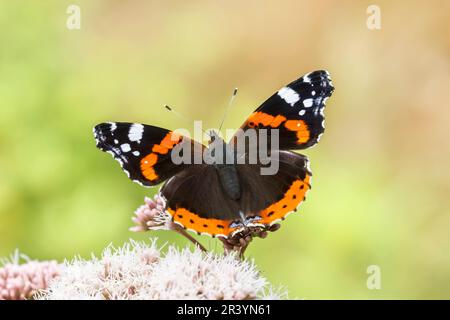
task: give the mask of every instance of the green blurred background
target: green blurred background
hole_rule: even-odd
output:
[[[449,1],[376,1],[381,8],[382,30],[368,30],[366,8],[374,2],[360,1],[102,1],[1,1],[0,6],[0,213],[0,256],[7,256],[16,248],[36,259],[70,258],[77,254],[87,257],[92,252],[98,253],[111,242],[118,245],[130,238],[144,240],[152,236],[184,247],[188,243],[178,236],[164,231],[141,234],[129,233],[133,211],[142,204],[144,195],[151,195],[158,189],[146,189],[129,181],[110,156],[97,150],[92,134],[93,124],[106,121],[142,122],[172,129],[186,127],[186,123],[162,109],[165,103],[211,127],[217,127],[233,87],[240,89],[235,105],[226,122],[226,128],[238,127],[259,104],[286,83],[312,70],[327,69],[331,73],[336,90],[326,109],[327,129],[319,145],[305,152],[310,158],[314,175],[313,188],[299,214],[291,215],[282,225],[282,229],[263,240],[255,240],[247,251],[272,284],[287,286],[291,298],[356,298],[450,298],[450,146],[448,142],[450,131],[450,40],[448,36],[450,5]],[[377,265],[381,268],[382,290],[369,290],[366,285],[368,265]],[[67,8],[72,3],[81,7],[81,30],[66,29]],[[203,236],[202,241],[211,249],[219,250],[221,244]]]

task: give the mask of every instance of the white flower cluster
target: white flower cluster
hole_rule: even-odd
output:
[[[78,258],[70,262],[65,262],[61,267],[61,274],[51,282],[47,290],[41,293],[37,298],[50,300],[57,299],[207,299],[279,299],[286,294],[277,295],[256,269],[253,262],[239,260],[235,255],[231,254],[226,256],[209,253],[205,254],[198,249],[192,251],[186,248],[181,250],[169,246],[166,254],[162,255],[153,241],[150,245],[140,242],[131,241],[122,247],[116,249],[110,246],[104,250],[101,258],[94,257],[90,260],[85,260]]]

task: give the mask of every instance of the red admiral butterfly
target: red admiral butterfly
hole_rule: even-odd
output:
[[[290,151],[294,149],[306,149],[316,144],[324,131],[324,109],[326,100],[330,97],[334,89],[328,71],[314,71],[285,86],[263,103],[241,126],[242,132],[249,130],[278,129],[279,137],[279,150],[276,150],[279,171],[274,175],[260,175],[261,164],[243,164],[219,165],[205,163],[195,164],[175,164],[170,155],[175,146],[190,145],[191,157],[196,157],[195,153],[209,148],[201,144],[167,129],[142,124],[113,122],[99,124],[93,129],[99,150],[110,153],[120,164],[131,180],[146,186],[153,186],[165,181],[160,191],[166,202],[167,211],[175,223],[198,233],[213,236],[227,237],[247,226],[270,226],[283,219],[297,208],[310,188],[311,176],[307,157]]]

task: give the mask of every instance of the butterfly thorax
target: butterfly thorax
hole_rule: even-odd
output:
[[[231,200],[239,200],[241,196],[241,190],[237,170],[235,163],[235,155],[233,149],[219,137],[217,133],[211,131],[211,140],[208,147],[209,151],[208,153],[209,161],[215,168],[222,187],[224,191]]]

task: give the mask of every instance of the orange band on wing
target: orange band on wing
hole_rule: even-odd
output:
[[[174,132],[170,132],[166,134],[166,135],[161,141],[159,144],[155,144],[152,149],[152,151],[161,154],[167,154],[169,150],[173,149],[174,146],[179,143],[182,138],[180,135]]]
[[[159,155],[157,154],[163,155],[167,154],[171,149],[183,139],[179,134],[172,132],[168,132],[159,144],[155,144],[152,149],[152,153],[149,154],[141,159],[140,164],[140,168],[142,173],[145,178],[151,181],[156,181],[159,177],[155,171],[154,167],[158,161]]]
[[[175,145],[179,143],[181,139],[181,135],[178,134],[174,132],[169,132],[163,139],[160,143],[160,146],[164,147],[168,149],[172,149]]]
[[[164,147],[163,147],[160,145],[154,145],[152,149],[152,152],[162,154],[167,154],[169,150],[168,148]]]
[[[229,228],[231,221],[227,220],[213,219],[202,218],[196,214],[191,212],[184,208],[178,208],[175,210],[168,208],[167,210],[172,217],[174,222],[177,223],[187,229],[192,230],[200,234],[207,234],[213,237],[222,236],[226,237],[238,228]]]
[[[261,217],[261,219],[256,222],[259,224],[269,225],[274,223],[285,218],[290,212],[295,211],[298,206],[305,198],[306,193],[310,188],[310,176],[307,174],[304,180],[296,180],[292,183],[290,187],[281,200],[271,205],[267,208],[261,211],[259,214]]]
[[[308,142],[310,138],[310,132],[308,127],[305,121],[301,120],[287,120],[287,118],[281,115],[273,116],[269,114],[262,112],[254,112],[248,119],[246,123],[249,127],[253,128],[259,125],[262,125],[266,127],[278,128],[282,124],[284,123],[284,126],[287,130],[296,132],[298,144],[303,144]]]
[[[295,131],[297,136],[297,143],[300,144],[306,143],[310,138],[310,132],[308,127],[304,120],[300,120],[287,120],[284,125],[287,129],[291,131]]]
[[[248,119],[246,123],[249,127],[254,127],[258,125],[262,125],[267,127],[269,126],[273,128],[275,128],[281,125],[281,123],[285,121],[286,119],[285,117],[281,115],[273,116],[263,112],[254,112]]]
[[[299,204],[304,201],[306,193],[310,188],[310,176],[306,175],[305,179],[301,180],[295,180],[290,187],[285,193],[282,199],[257,214],[262,218],[255,223],[257,224],[270,225],[284,219],[290,212],[295,211]],[[167,210],[172,217],[174,222],[191,231],[197,232],[199,234],[206,234],[213,237],[220,236],[227,237],[235,231],[239,229],[239,227],[232,228],[230,226],[232,222],[231,220],[224,220],[208,218],[203,218],[196,214],[184,208],[177,208],[176,210],[169,208]]]

